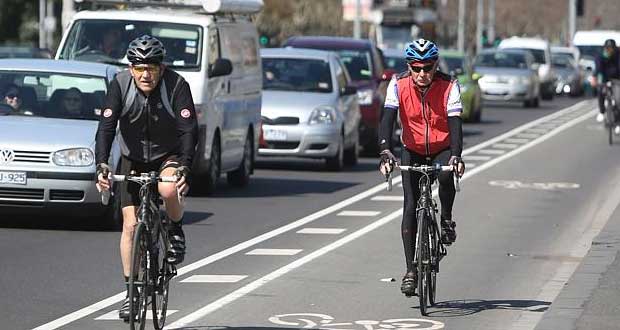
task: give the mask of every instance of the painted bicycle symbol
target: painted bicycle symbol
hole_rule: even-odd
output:
[[[270,317],[269,321],[275,324],[280,325],[306,329],[337,330],[356,330],[360,329],[367,330],[398,330],[421,329],[433,330],[438,329],[444,329],[445,325],[441,322],[428,319],[400,318],[398,319],[388,319],[380,321],[372,320],[361,320],[349,322],[335,322],[334,317],[325,314],[305,313],[295,313],[291,314],[283,314]]]
[[[494,186],[498,186],[503,187],[509,189],[526,189],[547,190],[570,189],[576,189],[580,187],[580,185],[576,183],[562,182],[556,182],[540,183],[542,182],[525,183],[515,180],[497,180],[493,181],[489,181],[489,185]]]

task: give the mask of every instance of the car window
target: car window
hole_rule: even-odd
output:
[[[338,86],[338,89],[341,91],[346,87],[347,83],[346,73],[346,69],[344,69],[342,65],[343,64],[337,63],[336,70],[336,78]]]
[[[475,64],[476,66],[491,67],[519,68],[524,69],[528,67],[526,58],[524,54],[505,52],[495,52],[493,53],[486,53],[480,54],[476,57]]]
[[[214,27],[209,28],[208,37],[207,51],[208,59],[208,65],[211,66],[215,64],[216,60],[220,58],[220,41],[219,36],[218,29]]]
[[[329,63],[325,61],[312,59],[273,58],[272,58],[262,58],[263,72],[263,90],[269,90],[292,91],[307,92],[331,93],[333,89]]]
[[[563,68],[571,68],[575,66],[575,64],[571,55],[567,54],[556,54],[552,55],[552,62],[554,67]]]
[[[16,97],[19,101],[15,109],[15,114],[55,118],[76,119],[97,120],[103,104],[107,88],[105,79],[101,77],[82,75],[76,75],[59,73],[31,72],[0,71],[0,87],[2,103],[15,104],[15,102],[8,102],[7,97]]]
[[[366,50],[338,50],[337,52],[345,65],[350,75],[352,80],[356,81],[367,80],[371,80],[373,76],[372,68],[371,55],[370,51]]]
[[[448,67],[449,72],[454,73],[456,74],[460,69],[460,73],[464,73],[465,64],[463,58],[459,57],[444,57],[444,59]]]
[[[528,51],[533,55],[534,59],[534,63],[542,64],[546,64],[545,54],[544,50],[537,49],[521,48],[509,48],[512,49]]]
[[[385,59],[386,68],[394,70],[398,72],[408,71],[407,70],[407,64],[405,59],[401,56],[386,56]]]
[[[84,20],[78,20],[73,26],[59,57],[63,59],[99,62],[119,64],[127,62],[125,55],[127,47],[132,40],[146,34],[156,37],[163,43],[166,49],[166,56],[163,60],[166,64],[175,68],[197,69],[200,65],[201,51],[201,40],[202,28],[196,25],[140,21]]]

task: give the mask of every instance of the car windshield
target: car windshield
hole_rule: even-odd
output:
[[[59,57],[63,59],[109,63],[116,64],[124,64],[128,63],[125,55],[128,44],[134,39],[146,34],[158,38],[164,45],[166,52],[164,63],[177,69],[197,69],[200,65],[201,51],[201,38],[202,28],[195,25],[140,21],[82,20],[78,20],[73,26]]]
[[[553,55],[552,56],[552,62],[554,67],[561,68],[571,68],[575,66],[573,59],[573,56],[572,56],[568,54],[555,54]]]
[[[396,71],[399,72],[407,71],[407,63],[403,56],[393,56],[387,57],[386,55],[385,60],[385,65],[387,69],[391,69]]]
[[[580,45],[576,46],[579,50],[582,57],[585,56],[590,56],[594,58],[598,57],[603,51],[603,47],[602,45],[598,46],[594,46],[590,45],[589,46],[583,45]]]
[[[338,50],[337,52],[341,58],[342,61],[345,65],[353,81],[358,81],[371,80],[373,75],[372,68],[371,55],[369,51],[365,50]]]
[[[329,63],[322,60],[308,59],[274,58],[262,58],[263,72],[263,90],[270,90],[307,92],[328,93],[332,93],[332,82]]]
[[[524,54],[504,52],[496,52],[494,53],[487,53],[481,54],[476,57],[475,64],[476,66],[489,67],[519,68],[523,69],[527,68],[527,63]]]
[[[41,117],[73,119],[98,120],[98,115],[101,111],[106,93],[106,82],[103,77],[47,72],[30,72],[0,71],[0,83],[1,103],[9,105],[14,109],[7,115],[23,115]]]
[[[448,67],[449,72],[456,72],[458,68],[459,69],[463,72],[463,58],[457,57],[444,57],[444,59]]]
[[[521,48],[512,48],[510,49],[522,50],[530,52],[533,55],[534,59],[534,63],[542,64],[546,64],[545,54],[544,50],[537,49]]]

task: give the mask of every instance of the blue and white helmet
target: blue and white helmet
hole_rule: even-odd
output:
[[[408,62],[427,61],[432,60],[436,60],[439,56],[439,50],[435,44],[431,41],[420,38],[421,39],[415,40],[406,47],[405,52],[405,57]]]

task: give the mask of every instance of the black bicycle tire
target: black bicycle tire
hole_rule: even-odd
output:
[[[158,274],[155,274],[155,286],[152,291],[152,295],[151,299],[152,303],[153,323],[155,329],[160,330],[164,328],[165,324],[169,293],[169,265],[166,260],[166,246],[167,238],[166,240],[164,228],[159,229],[157,246],[161,247],[157,252],[157,264],[154,270]],[[158,301],[158,297],[162,297],[161,301]],[[158,292],[164,292],[159,296]]]
[[[422,209],[418,211],[418,237],[419,237],[417,249],[419,251],[418,255],[419,257],[417,266],[418,274],[418,289],[419,305],[420,311],[423,316],[427,316],[427,299],[428,287],[427,283],[428,257],[429,257],[428,250],[428,236],[427,231],[428,231],[426,215],[426,209]]]
[[[141,273],[136,274],[137,264],[140,264],[146,267],[146,262],[147,254],[142,252],[147,239],[145,231],[146,227],[143,223],[139,222],[135,225],[134,236],[132,247],[132,254],[131,258],[132,262],[130,270],[129,286],[130,312],[129,325],[130,323],[130,330],[142,330],[145,328],[146,318],[147,302],[146,286],[148,282],[148,275],[149,271],[146,269]],[[138,293],[138,317],[134,314],[133,302],[136,298],[134,293]],[[142,288],[140,292],[140,287],[136,288],[136,284]],[[136,327],[136,323],[138,323],[138,327]]]
[[[437,234],[436,223],[435,219],[431,217],[432,224],[429,229],[428,234],[430,245],[430,263],[429,265],[430,269],[427,280],[428,284],[428,301],[430,306],[435,306],[436,298],[436,278],[439,260],[439,251]]]

